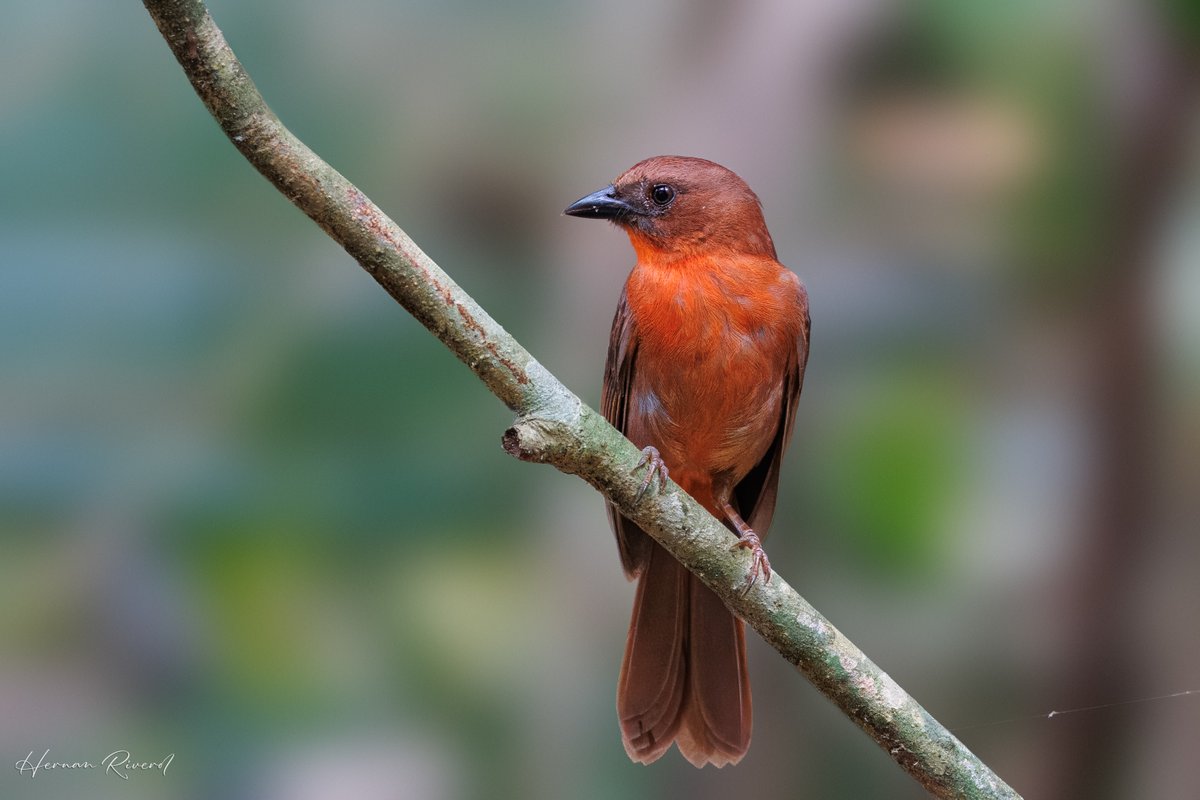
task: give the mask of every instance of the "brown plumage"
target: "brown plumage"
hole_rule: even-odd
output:
[[[781,458],[790,436],[808,352],[810,326],[806,292],[798,278],[779,263],[756,196],[736,174],[708,160],[663,155],[640,162],[607,187],[576,202],[565,211],[570,215],[609,219],[627,232],[638,258],[624,288],[613,324],[602,392],[602,410],[606,418],[645,451],[649,481],[663,465],[677,483],[734,531],[752,554],[751,580],[771,575],[761,544],[774,511]],[[625,748],[634,762],[651,763],[676,741],[682,754],[695,765],[737,763],[748,749],[751,730],[751,704],[743,626],[708,589],[638,527],[607,506],[626,574],[639,580],[618,688],[618,712]]]

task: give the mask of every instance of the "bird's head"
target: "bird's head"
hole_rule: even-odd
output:
[[[578,217],[607,219],[625,229],[639,255],[645,250],[684,256],[707,251],[731,251],[741,254],[775,256],[774,246],[765,224],[759,199],[744,181],[731,171],[709,160],[678,156],[657,156],[639,162],[618,177],[612,184],[582,198],[566,208],[564,214]]]

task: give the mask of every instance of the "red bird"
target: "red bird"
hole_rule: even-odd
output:
[[[648,466],[644,490],[656,474],[669,475],[704,507],[727,524],[752,555],[750,583],[771,571],[761,544],[774,512],[781,459],[790,436],[808,354],[810,325],[806,290],[796,275],[780,264],[756,195],[738,175],[708,160],[664,155],[637,163],[610,185],[568,206],[567,215],[610,220],[626,231],[638,258],[620,298],[612,329],[601,397],[603,415],[644,451],[640,466]],[[751,730],[751,703],[743,625],[713,592],[610,504],[608,510],[627,577],[639,579],[618,687],[617,706],[625,749],[635,762],[653,763],[674,743],[695,766],[736,764],[748,750]]]

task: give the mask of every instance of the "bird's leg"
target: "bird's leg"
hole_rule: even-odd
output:
[[[740,540],[730,549],[743,548],[751,549],[751,562],[750,571],[745,590],[749,591],[757,580],[759,573],[763,575],[765,583],[769,582],[771,574],[769,562],[762,546],[760,538],[740,516],[730,503],[725,502],[721,508],[726,520],[735,528]]]
[[[660,492],[665,490],[668,477],[668,469],[658,450],[652,446],[648,446],[643,449],[641,458],[631,472],[636,472],[644,466],[650,465],[640,488],[635,498],[635,502],[639,502],[652,482],[656,472],[660,477]]]

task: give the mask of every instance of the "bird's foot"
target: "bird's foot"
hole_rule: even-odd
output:
[[[635,502],[639,502],[653,480],[656,473],[660,476],[659,492],[663,491],[666,487],[668,476],[668,469],[658,450],[652,446],[647,446],[642,451],[641,459],[630,473],[634,473],[648,465],[647,471],[640,488],[635,498]]]
[[[748,593],[757,581],[759,575],[763,575],[764,583],[769,583],[771,572],[769,562],[758,535],[748,527],[739,532],[739,540],[732,546],[731,550],[742,548],[749,549],[751,553],[751,566],[744,591]]]

